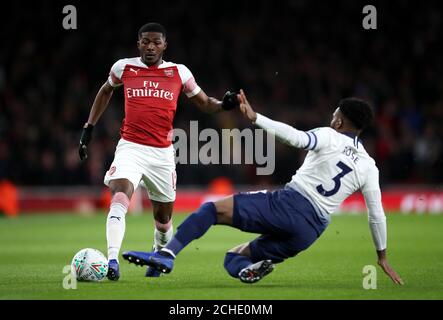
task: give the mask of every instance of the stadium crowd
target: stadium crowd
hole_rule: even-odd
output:
[[[80,162],[78,155],[78,140],[96,93],[107,78],[110,67],[119,58],[137,56],[136,42],[138,27],[147,22],[154,21],[162,23],[168,31],[168,47],[165,60],[185,64],[192,72],[198,84],[210,95],[220,98],[226,90],[243,88],[259,112],[303,130],[328,125],[336,104],[343,97],[354,95],[369,100],[376,110],[376,123],[362,138],[369,153],[374,156],[381,171],[382,184],[429,184],[443,182],[443,71],[441,41],[443,24],[442,13],[426,1],[417,6],[404,1],[385,1],[376,5],[378,17],[376,30],[364,30],[362,26],[362,6],[356,2],[294,1],[228,1],[224,2],[194,1],[191,7],[186,1],[167,1],[143,3],[119,1],[113,4],[98,1],[77,3],[78,30],[65,30],[62,26],[62,3],[48,2],[27,3],[25,8],[18,0],[4,5],[0,36],[3,44],[0,53],[0,179],[6,178],[19,185],[101,185],[104,174],[112,161],[122,119],[124,106],[122,90],[115,91],[111,103],[96,127],[89,149],[90,156],[86,162]],[[301,163],[305,153],[276,143],[275,174],[268,176],[255,176],[255,165],[178,165],[178,185],[205,185],[217,176],[228,176],[237,184],[281,185],[287,182]],[[189,130],[190,120],[199,120],[199,128],[244,128],[249,126],[237,112],[208,115],[200,112],[182,97],[176,114],[175,127]],[[146,7],[145,11],[134,6]]]

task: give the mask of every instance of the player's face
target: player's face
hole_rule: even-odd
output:
[[[161,62],[162,56],[167,46],[165,39],[162,33],[156,32],[143,32],[138,42],[138,48],[140,52],[140,55],[144,63],[149,66],[155,65],[159,65]]]

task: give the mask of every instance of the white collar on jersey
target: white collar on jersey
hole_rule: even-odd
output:
[[[346,132],[341,132],[341,134],[345,135],[353,139],[354,140],[353,143],[356,148],[358,148],[358,143],[363,144],[361,140],[358,136],[352,133]]]
[[[169,63],[167,62],[162,59],[162,62],[156,67],[155,68],[155,69],[159,69],[159,68],[163,67],[167,67],[164,65]],[[141,57],[139,57],[139,60],[143,65],[144,66],[149,69],[154,69],[151,65],[151,67],[145,64],[143,61]]]

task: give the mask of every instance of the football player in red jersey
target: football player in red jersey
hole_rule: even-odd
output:
[[[175,186],[176,180],[174,150],[171,141],[170,135],[177,106],[178,97],[182,91],[202,112],[211,113],[234,109],[240,105],[236,93],[227,91],[222,100],[210,97],[198,86],[190,70],[184,65],[163,61],[163,54],[167,47],[165,27],[157,23],[149,23],[139,28],[137,45],[140,53],[139,57],[118,60],[112,67],[108,79],[101,87],[94,101],[87,121],[83,128],[78,152],[82,161],[87,158],[87,147],[92,137],[93,128],[106,108],[116,88],[123,86],[125,99],[125,116],[121,129],[121,138],[117,146],[114,159],[103,181],[110,189],[112,196],[106,227],[109,267],[108,278],[113,281],[120,278],[118,257],[125,230],[125,217],[132,195],[139,185],[146,187],[153,206],[153,213],[155,221],[154,242],[154,250],[161,250],[171,238],[173,233],[171,216],[175,199]],[[148,267],[146,276],[158,276],[160,273]]]

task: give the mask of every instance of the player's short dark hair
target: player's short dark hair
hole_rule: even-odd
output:
[[[351,97],[352,98],[347,98],[340,100],[339,105],[339,109],[342,114],[347,118],[356,129],[362,130],[371,124],[374,118],[374,114],[372,109],[370,105],[365,101],[357,98]]]
[[[141,38],[143,32],[157,32],[162,34],[165,39],[166,39],[166,30],[163,25],[153,22],[152,23],[148,23],[144,25],[139,29],[138,33],[138,37]]]

